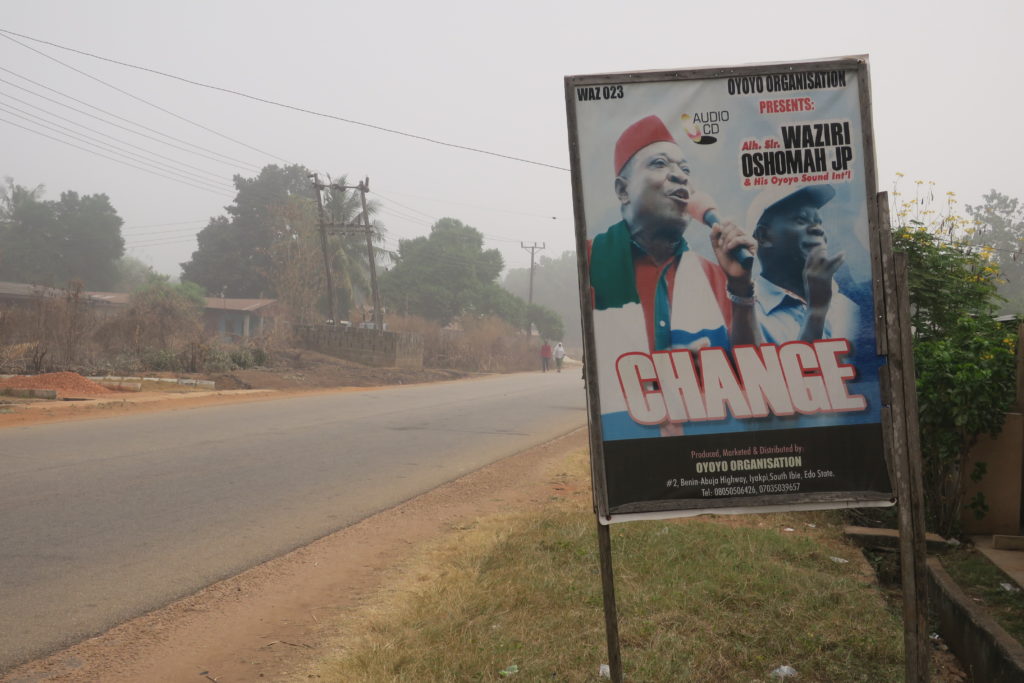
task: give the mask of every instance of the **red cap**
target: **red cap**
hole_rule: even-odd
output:
[[[660,118],[655,115],[651,115],[636,122],[627,128],[620,136],[615,146],[614,165],[616,174],[620,173],[622,169],[632,156],[641,149],[656,142],[668,142],[677,143]]]

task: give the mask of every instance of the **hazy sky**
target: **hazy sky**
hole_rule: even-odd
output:
[[[990,188],[1024,199],[1019,159],[1023,158],[1020,34],[1024,21],[1024,2],[846,2],[556,2],[304,2],[185,0],[161,4],[129,0],[3,2],[0,29],[326,114],[564,168],[569,166],[562,77],[572,74],[724,65],[869,54],[880,189],[890,189],[899,170],[908,189],[914,179],[934,181],[937,192],[955,191],[962,202],[976,205]],[[173,276],[195,248],[195,234],[233,199],[232,174],[255,175],[264,164],[292,162],[354,181],[368,175],[392,249],[400,238],[426,234],[435,218],[453,216],[485,233],[488,247],[501,248],[508,268],[528,266],[529,255],[519,243],[547,243],[542,255],[555,256],[574,246],[570,174],[563,170],[456,149],[216,92],[19,38],[23,44],[220,135],[151,107],[0,36],[0,173],[25,186],[45,185],[50,200],[66,190],[107,194],[124,220],[128,253]],[[63,140],[70,139],[39,124],[71,126],[62,116],[115,138],[191,166],[192,186],[132,168],[16,127],[12,122]],[[108,119],[114,113],[123,127],[148,126],[144,134],[199,152],[195,155],[116,128],[57,103]]]

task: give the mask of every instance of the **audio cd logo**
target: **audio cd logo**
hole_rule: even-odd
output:
[[[721,124],[729,120],[729,112],[724,110],[715,112],[699,112],[692,115],[684,114],[680,116],[686,134],[694,143],[704,145],[713,144],[718,140],[717,136],[721,131]]]

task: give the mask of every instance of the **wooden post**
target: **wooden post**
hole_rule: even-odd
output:
[[[1024,322],[1020,322],[1018,325],[1017,335],[1016,372],[1015,371],[1016,383],[1016,393],[1015,412],[1024,412]]]
[[[337,324],[338,315],[335,298],[327,234],[322,192],[325,186],[320,183],[318,174],[312,174],[308,177],[312,178],[317,201],[320,240],[325,269],[327,296],[328,294],[330,324]]]
[[[915,376],[912,351],[906,262],[905,257],[895,258],[892,250],[887,193],[879,193],[877,203],[878,216],[877,237],[883,278],[884,326],[888,359],[885,369],[890,404],[887,409],[891,453],[890,462],[898,504],[905,649],[905,680],[909,683],[927,683],[929,679],[929,647],[926,630],[927,584],[925,578],[924,522]]]
[[[609,525],[601,524],[598,519],[598,540],[601,571],[609,665],[612,683],[623,683],[623,678],[617,616]]]
[[[904,602],[913,601],[914,607],[912,615],[915,619],[917,669],[920,681],[928,681],[931,648],[927,638],[927,587],[923,469],[919,432],[915,366],[912,345],[912,335],[909,308],[909,291],[906,253],[894,254],[898,295],[898,310],[900,315],[901,351],[903,366],[906,451],[909,492],[909,514],[911,526],[909,533],[909,564],[905,559],[901,559],[901,565],[911,564],[911,570],[914,576],[914,590],[912,594],[904,588]],[[906,558],[905,543],[901,541],[901,557]],[[907,535],[907,530],[901,528],[901,539]]]

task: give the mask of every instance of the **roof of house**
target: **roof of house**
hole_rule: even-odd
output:
[[[13,299],[28,299],[44,297],[49,298],[58,298],[66,295],[66,291],[62,289],[22,283],[6,282],[0,281],[0,298]],[[243,312],[255,312],[277,303],[277,299],[251,298],[205,297],[205,310],[227,310]],[[130,303],[131,293],[113,292],[89,291],[81,293],[86,299],[94,303],[125,306]]]
[[[253,312],[277,303],[277,299],[248,299],[213,297],[206,297],[206,310],[215,309],[242,311]]]
[[[87,292],[91,297],[111,304],[120,305],[128,305],[131,295],[127,293],[111,292]]]
[[[252,299],[217,297],[205,297],[205,310],[227,310],[247,312],[254,312],[276,303],[277,299]],[[129,303],[131,295],[127,293],[111,292],[89,292],[89,296],[114,304],[125,305]]]
[[[0,295],[7,297],[25,297],[48,296],[56,296],[60,291],[52,288],[20,283],[6,282],[0,282]]]
[[[11,282],[0,282],[0,298],[9,299],[58,298],[67,296],[68,290],[46,286]],[[81,295],[88,301],[95,303],[104,303],[103,299],[97,297],[92,293],[82,291]]]

